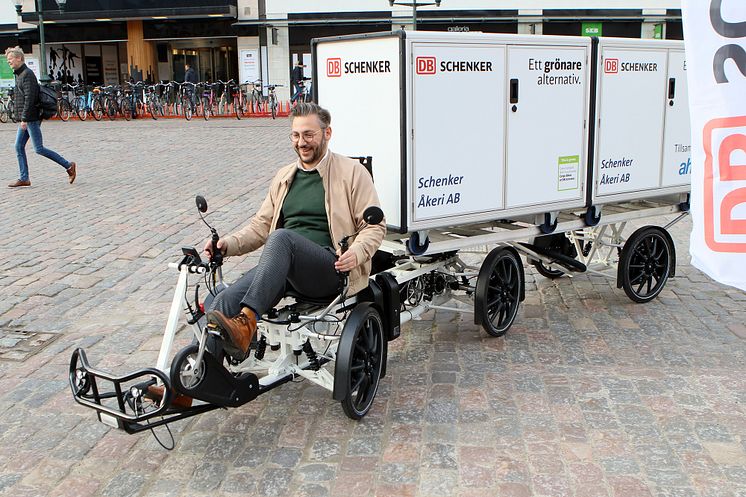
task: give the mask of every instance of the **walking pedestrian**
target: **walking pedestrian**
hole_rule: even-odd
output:
[[[291,72],[291,85],[293,92],[293,94],[291,98],[291,102],[295,102],[303,91],[303,87],[301,85],[303,78],[303,69],[305,66],[300,59],[295,66]]]
[[[187,89],[186,90],[189,96],[193,113],[196,103],[196,95],[195,86],[198,82],[198,78],[196,72],[190,63],[186,63],[184,67],[185,67],[185,72],[184,83],[191,83],[191,85],[187,85]]]
[[[29,178],[28,163],[25,148],[30,137],[32,141],[35,152],[61,165],[67,171],[69,183],[72,184],[76,178],[76,163],[68,161],[52,150],[45,148],[43,144],[39,106],[39,85],[35,75],[25,63],[24,51],[19,47],[6,49],[6,58],[15,75],[14,107],[16,116],[20,122],[18,129],[15,146],[20,172],[20,178],[7,186],[12,188],[32,186]]]

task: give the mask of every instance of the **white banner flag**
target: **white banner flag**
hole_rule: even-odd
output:
[[[719,282],[746,290],[746,0],[682,0],[684,35],[687,58],[692,137],[692,178],[691,211],[693,222],[690,250],[692,257],[692,264]]]

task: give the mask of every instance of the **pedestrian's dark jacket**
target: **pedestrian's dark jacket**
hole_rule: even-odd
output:
[[[300,66],[295,66],[291,72],[291,81],[294,82],[298,82],[302,80],[303,78],[303,68]]]
[[[14,103],[16,119],[23,122],[40,121],[38,104],[39,102],[39,85],[36,77],[32,70],[25,64],[14,71],[16,87],[14,93]]]
[[[196,84],[198,82],[196,72],[191,66],[186,72],[185,75],[185,82],[194,83]]]

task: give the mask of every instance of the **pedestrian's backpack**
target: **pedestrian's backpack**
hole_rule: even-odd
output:
[[[52,88],[41,85],[39,87],[39,105],[38,103],[40,118],[43,119],[49,119],[53,117],[57,114],[57,92]]]

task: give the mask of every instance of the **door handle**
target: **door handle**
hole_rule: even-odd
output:
[[[519,97],[519,79],[510,79],[510,104],[514,104],[518,103]]]
[[[668,91],[669,105],[672,106],[674,105],[673,99],[675,98],[676,81],[674,77],[669,79]]]

